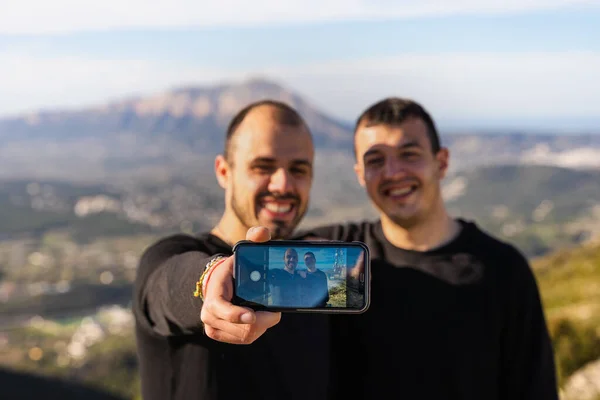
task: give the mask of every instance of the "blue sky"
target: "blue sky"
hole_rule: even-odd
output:
[[[295,247],[299,258],[297,268],[302,269],[306,268],[304,261],[304,254],[309,251],[313,252],[317,261],[317,267],[327,269],[333,267],[335,248],[323,249],[307,248]],[[269,248],[269,268],[273,269],[276,268],[284,268],[284,257],[286,248],[275,248]]]
[[[0,21],[0,117],[40,109],[88,106],[135,94],[149,94],[188,84],[202,85],[257,76],[271,78],[296,91],[333,116],[351,121],[368,104],[388,94],[412,97],[422,102],[445,127],[525,127],[566,130],[600,127],[600,23],[600,1],[521,0],[491,1],[458,0],[451,2],[436,0],[409,1],[321,0],[258,1],[224,0],[218,5],[187,0],[129,0],[125,2],[110,0],[92,6],[72,0],[22,0],[3,6]]]

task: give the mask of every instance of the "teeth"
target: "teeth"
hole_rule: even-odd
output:
[[[412,187],[405,187],[407,188],[402,188],[394,189],[390,190],[389,193],[392,196],[399,196],[404,195],[412,191]]]
[[[291,204],[279,205],[275,203],[265,203],[265,208],[270,211],[276,213],[285,213],[290,211],[292,207],[292,205]]]

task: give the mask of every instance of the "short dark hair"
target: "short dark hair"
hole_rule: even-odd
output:
[[[309,251],[307,253],[306,251],[303,257],[305,258],[307,256],[312,256],[312,258],[316,260],[316,258],[313,252]]]
[[[256,108],[263,106],[271,107],[275,111],[273,116],[279,124],[284,125],[297,127],[300,126],[305,126],[308,131],[308,127],[304,120],[296,110],[289,105],[283,102],[270,99],[258,100],[247,105],[243,108],[233,117],[228,126],[226,133],[224,152],[225,159],[229,161],[229,158],[232,151],[232,147],[231,143],[239,126],[250,112]]]
[[[284,253],[284,259],[288,253],[293,254],[291,253],[295,253],[296,257],[298,256],[298,251],[297,253],[296,249],[292,248],[288,248]]]
[[[441,147],[439,136],[434,122],[432,118],[425,108],[415,101],[407,98],[389,97],[375,103],[366,109],[357,119],[354,131],[354,140],[355,142],[357,132],[360,126],[391,125],[398,125],[410,118],[418,118],[423,120],[427,127],[428,137],[431,144],[431,149],[434,154],[438,153]],[[356,143],[354,146],[356,157]]]

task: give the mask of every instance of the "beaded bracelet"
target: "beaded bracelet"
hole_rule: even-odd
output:
[[[194,297],[200,297],[204,302],[203,289],[203,285],[206,278],[209,272],[215,267],[222,262],[227,258],[223,256],[219,256],[210,260],[206,265],[204,270],[199,279],[196,283],[196,289],[194,293]]]

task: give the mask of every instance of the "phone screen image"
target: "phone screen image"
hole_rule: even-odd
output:
[[[363,244],[355,243],[284,241],[274,241],[265,243],[242,242],[235,246],[235,290],[238,303],[259,309],[345,312],[362,312],[368,307],[369,297],[367,281],[368,275],[368,248]]]

